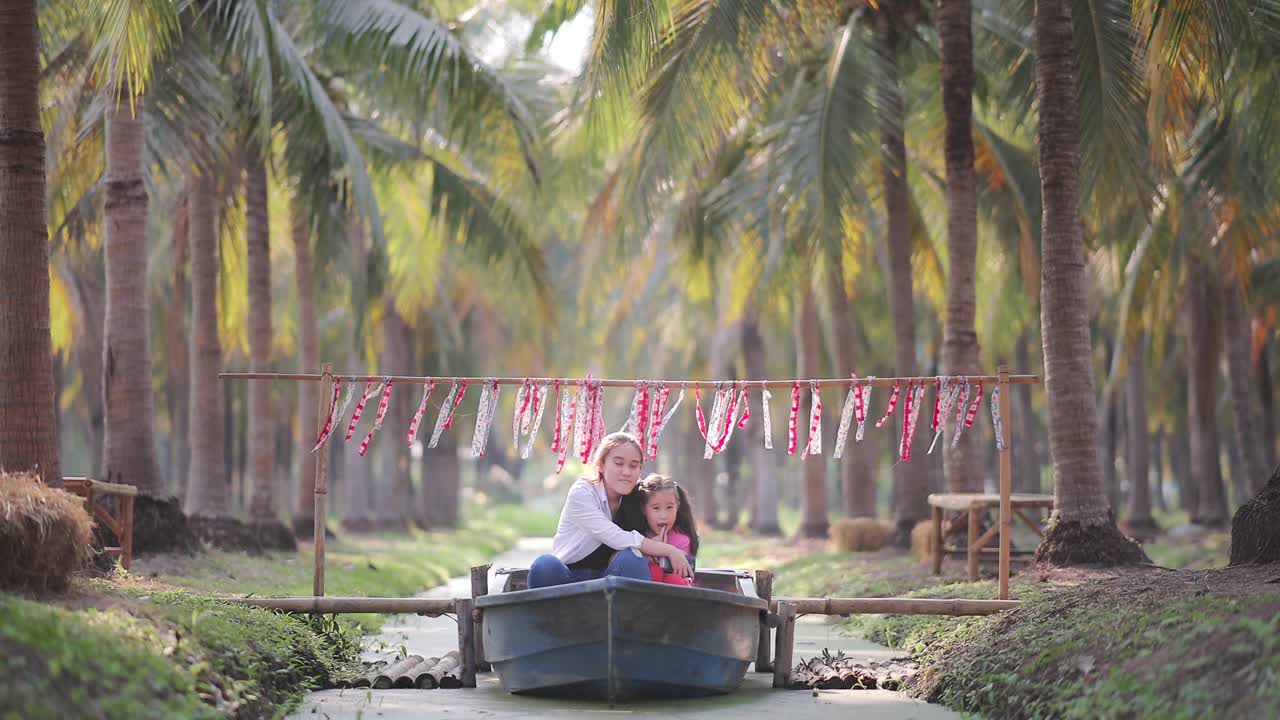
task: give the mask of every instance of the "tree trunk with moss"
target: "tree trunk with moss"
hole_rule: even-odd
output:
[[[300,201],[295,197],[291,215],[291,231],[294,249],[294,268],[298,299],[298,373],[314,373],[320,371],[317,316],[314,283],[315,274],[310,229],[305,213],[297,205]],[[311,538],[314,534],[314,495],[317,454],[310,452],[311,444],[317,436],[320,410],[318,406],[321,389],[317,383],[298,383],[298,417],[297,444],[307,450],[298,455],[297,475],[294,485],[292,523],[294,535],[300,539]],[[337,439],[330,438],[330,451],[336,458]]]
[[[1214,310],[1218,294],[1213,286],[1208,268],[1201,260],[1189,263],[1186,281],[1184,315],[1186,338],[1186,359],[1188,378],[1188,420],[1191,482],[1196,485],[1197,502],[1191,516],[1193,523],[1213,527],[1225,526],[1228,518],[1225,487],[1220,464],[1220,448],[1215,411],[1216,391],[1220,346],[1218,330],[1219,318]]]
[[[1077,191],[1079,156],[1075,61],[1071,0],[1037,0],[1035,13],[1036,81],[1039,105],[1039,165],[1043,202],[1042,224],[1041,313],[1050,440],[1054,471],[1055,507],[1053,520],[1036,553],[1036,561],[1053,565],[1130,563],[1145,559],[1142,549],[1118,530],[1102,486],[1098,452],[1098,422],[1090,340],[1086,270]]]

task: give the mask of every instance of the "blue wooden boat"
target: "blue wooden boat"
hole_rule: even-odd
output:
[[[749,574],[730,571],[698,570],[693,588],[615,577],[531,590],[523,588],[523,576],[512,571],[499,571],[496,590],[508,590],[477,598],[476,605],[483,610],[483,644],[486,659],[498,674],[504,689],[517,694],[619,701],[653,698],[685,698],[727,693],[739,687],[756,656],[760,625],[768,604],[755,595],[754,584]]]

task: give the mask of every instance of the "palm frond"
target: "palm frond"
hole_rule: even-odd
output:
[[[85,6],[86,20],[93,29],[91,37],[98,38],[91,52],[95,74],[116,96],[145,94],[153,79],[157,59],[162,58],[182,31],[180,13],[186,3],[172,0],[101,0]]]

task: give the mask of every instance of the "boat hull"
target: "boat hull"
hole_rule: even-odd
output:
[[[513,693],[610,700],[693,697],[731,692],[742,683],[747,669],[756,656],[760,619],[767,606],[762,599],[716,590],[680,587],[617,577],[610,577],[586,582],[486,596],[476,602],[484,611],[483,638],[486,660],[493,665],[505,689]]]

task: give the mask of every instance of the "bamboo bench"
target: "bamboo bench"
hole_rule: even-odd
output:
[[[64,489],[85,498],[86,508],[94,519],[116,535],[118,546],[103,547],[104,554],[119,557],[123,569],[130,570],[133,540],[133,522],[134,500],[137,494],[136,486],[100,481],[82,477],[63,477]],[[100,496],[108,498],[108,505],[97,504],[96,499]]]
[[[947,552],[965,552],[967,560],[968,579],[975,582],[979,577],[979,562],[986,544],[999,532],[999,523],[994,523],[983,533],[979,534],[981,516],[984,511],[994,508],[998,510],[1000,503],[1000,494],[972,493],[936,493],[928,496],[928,502],[932,509],[932,548],[933,574],[940,575],[943,555]],[[1010,503],[1013,516],[1019,518],[1039,536],[1043,539],[1044,531],[1039,521],[1027,511],[1041,508],[1052,511],[1054,501],[1053,495],[1037,494],[1010,494]],[[945,546],[945,539],[957,525],[967,518],[968,525],[966,549],[950,549]],[[948,523],[944,515],[949,512],[957,514]],[[1031,551],[1015,551],[1015,554],[1027,554]]]

